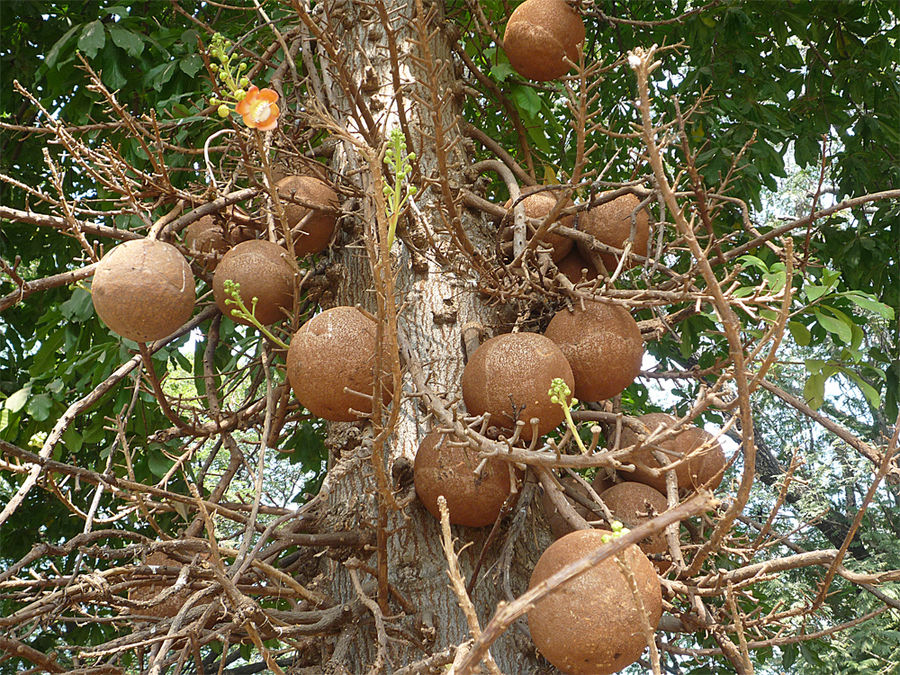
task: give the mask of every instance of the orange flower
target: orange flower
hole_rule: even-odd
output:
[[[276,128],[279,109],[277,104],[278,94],[271,89],[267,88],[260,90],[254,84],[248,90],[244,99],[237,103],[236,111],[242,115],[243,121],[248,127],[266,131]]]

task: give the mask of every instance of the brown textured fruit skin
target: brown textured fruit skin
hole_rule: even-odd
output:
[[[514,405],[519,418],[526,423],[520,436],[528,441],[532,436],[531,417],[540,418],[538,433],[542,436],[563,422],[564,414],[560,406],[551,402],[548,392],[553,378],[562,378],[571,389],[575,385],[572,371],[561,350],[549,339],[539,334],[522,332],[505,334],[487,340],[476,350],[465,367],[462,378],[462,393],[467,410],[474,415],[490,412],[492,424],[509,429],[515,429]]]
[[[600,496],[615,518],[629,528],[634,528],[667,510],[668,506],[666,497],[659,491],[642,483],[631,481],[625,481],[617,484],[603,492]],[[645,554],[657,554],[664,553],[667,549],[664,532],[660,532],[639,542],[639,546]]]
[[[561,260],[557,264],[559,271],[569,279],[574,285],[585,281],[593,281],[598,275],[596,268],[590,260],[582,255],[577,248],[573,247],[573,249]]]
[[[581,401],[599,401],[617,395],[633,382],[639,373],[643,355],[643,341],[636,322],[625,308],[605,303],[586,301],[583,309],[576,307],[574,311],[563,309],[556,313],[545,330],[545,335],[560,347],[572,368],[575,380],[574,394]]]
[[[558,201],[557,197],[553,191],[542,191],[532,194],[528,194],[521,202],[527,217],[538,219],[543,219],[549,214]],[[545,247],[552,247],[551,258],[554,262],[560,262],[572,249],[574,244],[573,240],[565,236],[553,233],[549,233],[542,238]],[[558,221],[563,226],[572,227],[574,223],[574,216],[570,215],[564,217]],[[513,228],[509,227],[504,234],[507,238],[511,238]],[[508,200],[505,205],[508,210],[512,208],[512,201]],[[529,229],[529,237],[533,234]],[[528,189],[522,192],[528,193]]]
[[[578,44],[585,40],[585,27],[579,15],[563,0],[526,0],[513,11],[508,21],[504,35],[504,47],[512,67],[523,77],[540,81],[554,80],[565,75],[571,67],[563,58],[567,58],[574,63],[578,63]]]
[[[542,492],[542,505],[545,517],[549,525],[554,539],[558,539],[575,530],[559,512],[546,492]],[[566,495],[576,512],[589,522],[602,520],[602,515],[598,512],[594,512],[576,501],[572,500]],[[587,490],[580,485],[573,477],[567,475],[559,479],[564,488],[570,489],[590,500]]]
[[[634,194],[627,194],[588,210],[580,219],[579,229],[593,236],[602,243],[622,249],[630,237],[632,224],[630,215],[641,202]],[[635,216],[636,229],[632,252],[642,256],[647,256],[649,236],[649,215],[644,207]],[[601,253],[600,255],[609,274],[613,273],[618,264],[618,256],[610,253]],[[627,261],[624,269],[636,266],[636,261]]]
[[[276,185],[278,193],[285,198],[282,203],[288,225],[292,231],[295,253],[298,257],[323,251],[327,248],[335,229],[338,215],[332,211],[340,206],[338,195],[327,183],[313,176],[289,176],[279,181]],[[300,228],[298,225],[311,209],[291,201],[287,198],[294,197],[321,207],[322,210],[314,209],[309,219]]]
[[[652,446],[661,450],[675,461],[711,440],[713,445],[701,453],[697,454],[689,461],[675,468],[679,489],[694,489],[705,484],[710,489],[715,489],[722,482],[722,471],[726,465],[726,460],[720,444],[708,433],[701,428],[689,425],[674,437]],[[666,489],[665,474],[654,476],[637,465],[635,471],[629,475],[634,480],[648,485],[664,493]],[[674,417],[663,413],[650,413],[637,417],[652,431],[660,426],[665,427],[673,425],[676,421]],[[661,466],[653,456],[650,447],[646,446],[631,454],[632,460],[654,468]],[[621,446],[633,445],[639,441],[637,434],[628,427],[622,427]]]
[[[338,306],[320,313],[302,325],[292,338],[287,357],[287,372],[289,381],[298,401],[313,414],[326,420],[348,422],[360,419],[351,409],[365,413],[371,413],[371,400],[357,394],[344,392],[345,387],[371,396],[374,385],[376,323],[354,307]],[[382,380],[384,403],[391,401],[390,378],[385,375]]]
[[[205,272],[210,272],[214,270],[220,257],[229,249],[231,245],[228,240],[224,229],[212,216],[206,215],[187,226],[183,234],[183,244],[190,252],[195,253],[208,254],[195,261],[200,264]]]
[[[196,298],[194,277],[186,260],[174,246],[157,240],[140,239],[125,242],[116,246],[107,253],[98,264],[92,281],[92,302],[97,313],[110,329],[123,337],[139,342],[145,342],[166,337],[182,326],[191,316]]]
[[[637,660],[647,644],[640,615],[629,584],[614,557],[610,557],[544,596],[528,614],[528,624],[535,646],[545,658],[562,671],[571,675],[607,675],[618,671]],[[532,574],[528,588],[532,588],[567,565],[591,553],[603,545],[602,536],[608,532],[593,529],[575,531],[557,540],[543,553]],[[621,554],[634,576],[650,626],[655,630],[662,613],[661,587],[655,570],[649,559],[633,544]]]
[[[294,281],[294,269],[289,261],[287,251],[275,243],[263,240],[251,240],[236,245],[225,254],[216,269],[213,279],[214,300],[221,311],[238,323],[250,325],[248,321],[234,317],[231,313],[236,306],[224,303],[229,297],[225,292],[224,281],[229,280],[240,283],[240,296],[247,309],[251,310],[252,298],[258,298],[254,314],[263,326],[274,323],[286,317],[282,310],[289,310],[293,304]]]
[[[170,618],[175,616],[194,591],[190,586],[181,589],[168,598],[157,604],[142,608],[135,609],[135,613],[161,618]],[[150,600],[158,595],[175,583],[175,579],[171,577],[162,577],[166,579],[165,583],[134,587],[127,592],[129,600],[143,602]],[[183,564],[161,551],[154,551],[145,557],[143,564],[149,566],[176,567],[180,568]],[[203,558],[209,558],[205,554]]]
[[[479,527],[494,524],[510,491],[510,485],[508,464],[502,460],[490,459],[477,477],[474,472],[481,462],[477,452],[468,446],[452,443],[452,437],[442,432],[431,432],[420,442],[414,465],[414,480],[417,496],[426,508],[435,518],[440,519],[438,496],[443,495],[447,501],[451,523],[471,527]]]

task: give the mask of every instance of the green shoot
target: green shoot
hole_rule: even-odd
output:
[[[385,149],[385,161],[394,174],[394,186],[384,182],[383,193],[387,202],[386,209],[389,223],[387,244],[389,250],[393,243],[399,218],[406,201],[417,192],[417,187],[413,185],[408,185],[404,193],[403,185],[412,170],[411,161],[415,159],[415,153],[406,153],[406,143],[403,131],[395,127],[390,134],[387,147]]]
[[[610,525],[613,533],[602,535],[601,540],[604,543],[608,543],[611,541],[627,534],[630,530],[623,525],[620,521],[612,521]]]
[[[261,331],[267,338],[280,347],[284,349],[289,349],[288,345],[270,332],[255,316],[255,310],[258,298],[254,296],[251,300],[251,306],[248,310],[240,295],[240,283],[227,279],[224,283],[225,294],[229,296],[225,301],[226,306],[234,305],[234,308],[230,310],[229,315],[231,318],[240,319],[247,321]]]
[[[577,404],[578,400],[572,396],[570,401],[571,391],[569,387],[562,378],[553,378],[548,394],[552,402],[561,406],[563,410],[568,427],[571,431],[578,446],[583,454],[587,454],[587,450],[580,437],[576,426],[571,415],[571,407]]]

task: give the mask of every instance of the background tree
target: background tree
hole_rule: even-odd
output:
[[[419,442],[434,425],[460,425],[459,380],[473,332],[542,331],[555,309],[589,296],[613,299],[635,313],[654,364],[619,398],[575,411],[580,424],[601,423],[600,448],[613,447],[616,427],[641,413],[664,409],[726,431],[738,442],[716,509],[685,521],[685,565],[665,574],[666,616],[656,640],[666,672],[790,670],[799,658],[817,672],[877,672],[896,662],[898,540],[896,447],[898,263],[897,13],[893,3],[583,2],[584,60],[564,83],[525,81],[513,71],[500,44],[510,8],[499,2],[432,4],[380,0],[370,3],[253,3],[236,9],[201,3],[5,2],[2,11],[0,249],[3,268],[0,438],[3,450],[0,596],[6,671],[219,672],[243,659],[259,669],[420,672],[471,657],[464,594],[450,591],[439,525],[414,499],[409,470]],[[340,232],[326,254],[300,261],[303,280],[291,320],[274,329],[285,340],[320,307],[358,304],[377,317],[396,397],[368,422],[324,424],[297,405],[284,382],[284,353],[256,331],[222,317],[206,295],[211,277],[202,257],[193,259],[201,306],[183,330],[146,348],[112,334],[93,312],[88,281],[102,252],[160,222],[172,243],[204,207],[247,226],[261,225],[279,209],[268,186],[282,172],[322,172],[341,194]],[[656,223],[649,258],[607,283],[570,285],[542,255],[503,248],[496,231],[515,189],[551,183],[582,212],[607,189],[630,191],[649,201]],[[518,501],[494,528],[453,530],[469,546],[458,558],[485,635],[474,653],[497,635],[491,654],[504,673],[548,670],[531,646],[525,623],[507,621],[549,536],[538,507],[535,467],[610,465],[608,452],[561,461],[542,446],[508,455],[529,464]],[[217,117],[210,46],[215,32],[226,35],[252,82],[279,92],[279,129],[266,135]],[[187,587],[177,617],[148,617],[148,597],[171,592],[149,583],[162,575]],[[400,129],[413,156],[404,180],[383,153],[392,129]],[[419,188],[402,212],[393,215],[381,198],[384,188]],[[499,446],[475,421],[468,438],[486,456]],[[657,44],[660,68],[642,75],[640,49]],[[161,569],[144,565],[151,550],[175,556]],[[772,576],[754,577],[764,560]]]

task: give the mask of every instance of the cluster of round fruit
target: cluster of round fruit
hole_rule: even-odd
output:
[[[324,180],[310,176],[287,176],[276,183],[286,223],[291,232],[294,255],[289,254],[283,244],[256,238],[257,232],[248,227],[227,227],[208,215],[187,226],[183,241],[206,272],[213,270],[212,286],[218,308],[237,322],[250,325],[252,321],[235,305],[234,290],[259,324],[268,325],[285,318],[293,303],[297,268],[294,258],[324,251],[333,237],[340,205],[337,194]],[[140,343],[165,338],[180,328],[192,315],[196,298],[195,280],[189,263],[174,245],[151,238],[130,240],[111,249],[98,264],[92,284],[92,300],[98,315],[117,334]],[[371,410],[370,400],[360,392],[371,392],[375,323],[354,307],[337,307],[320,314],[303,325],[292,339],[287,361],[289,379],[301,403],[314,414],[329,420],[349,421],[359,419],[355,412]],[[334,362],[326,363],[317,347],[323,341],[328,343]]]
[[[627,243],[631,243],[630,253],[643,257],[647,255],[650,230],[650,220],[646,209],[640,207],[641,201],[636,195],[628,193],[605,201],[580,213],[577,222],[574,215],[567,215],[557,219],[553,224],[577,230],[591,236],[598,242],[612,248],[622,250]],[[589,250],[568,237],[551,230],[543,235],[538,245],[545,250],[561,272],[574,284],[594,280],[600,272],[594,264]],[[520,200],[525,216],[536,221],[545,219],[557,203],[557,196],[545,187],[533,187],[524,191],[525,196]],[[607,274],[611,274],[618,266],[621,257],[611,252],[602,251],[598,254]],[[633,267],[638,259],[629,256],[623,264],[625,270]],[[512,239],[512,229],[507,227],[502,231],[505,240]],[[505,205],[508,210],[512,205],[511,201]],[[529,228],[533,236],[535,228]]]

